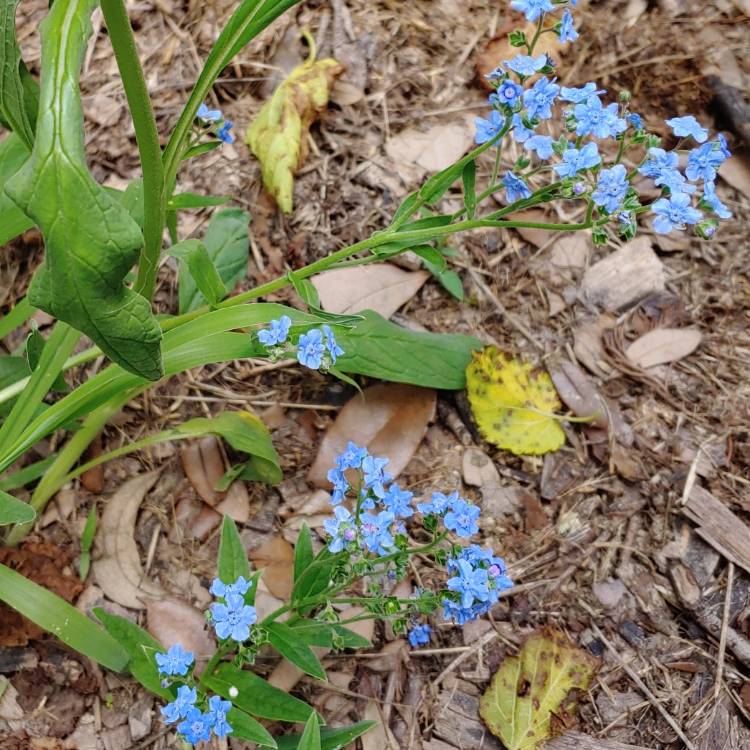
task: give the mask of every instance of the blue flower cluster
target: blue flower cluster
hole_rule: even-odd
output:
[[[288,340],[292,322],[289,316],[284,315],[277,319],[269,322],[269,327],[259,331],[257,335],[260,342],[265,346],[272,349],[273,354],[280,357],[284,354],[295,352],[299,363],[311,369],[328,369],[335,364],[339,356],[343,355],[344,351],[337,343],[333,332],[330,326],[323,324],[320,329],[314,328],[299,336],[295,345]]]
[[[493,108],[488,117],[476,119],[476,142],[482,144],[493,143],[508,131],[528,154],[500,179],[508,204],[531,200],[527,205],[533,205],[535,196],[527,178],[538,173],[553,171],[560,181],[554,194],[546,186],[547,196],[580,198],[589,204],[589,214],[600,226],[616,218],[616,227],[626,238],[635,232],[637,214],[649,208],[654,216],[652,227],[658,234],[695,225],[703,237],[712,235],[718,223],[713,219],[704,219],[701,209],[712,212],[719,219],[731,218],[731,213],[716,196],[715,181],[718,168],[730,155],[725,138],[720,133],[715,141],[709,141],[709,132],[691,114],[665,120],[681,146],[684,139],[692,139],[699,145],[688,152],[684,173],[678,168],[680,152],[659,149],[659,138],[645,131],[642,118],[628,109],[629,95],[624,93],[618,102],[605,103],[601,98],[605,91],[591,81],[580,87],[561,87],[553,76],[555,64],[547,54],[534,56],[533,46],[520,31],[511,35],[512,44],[526,48],[526,52],[502,63],[486,76],[495,88],[488,101]],[[578,36],[570,8],[576,0],[511,0],[510,6],[538,25],[536,38],[542,33],[555,33],[560,42],[574,41]],[[664,192],[649,206],[643,206],[631,180],[639,173],[652,179]],[[552,116],[557,101],[570,105],[563,112],[561,134],[557,136],[536,132]],[[645,155],[637,168],[630,171],[621,163],[625,148],[645,144]],[[613,139],[620,145],[613,163],[604,166],[599,141]],[[561,20],[546,24],[548,16],[562,9]],[[532,158],[545,162],[555,159],[549,166],[532,164]],[[695,199],[699,180],[703,183],[701,196]]]
[[[232,584],[226,585],[218,578],[213,581],[210,591],[215,596],[225,601],[211,604],[211,617],[217,637],[222,640],[230,638],[236,642],[241,643],[247,640],[250,636],[250,628],[257,620],[257,614],[254,607],[245,603],[244,596],[252,584],[241,576]]]
[[[233,121],[225,119],[221,110],[215,110],[209,109],[205,103],[201,103],[197,113],[197,117],[201,124],[203,130],[207,132],[211,132],[220,140],[225,143],[230,144],[234,142],[234,136],[230,131],[233,127]]]

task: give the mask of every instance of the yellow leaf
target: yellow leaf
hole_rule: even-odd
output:
[[[265,187],[273,195],[283,212],[290,213],[292,209],[294,174],[302,165],[307,155],[307,134],[312,123],[328,103],[331,88],[336,77],[343,72],[344,66],[332,58],[315,61],[315,48],[311,45],[311,51],[307,60],[292,71],[286,80],[281,83],[247,130],[245,140],[260,162]]]
[[[532,365],[509,357],[492,346],[487,346],[480,352],[474,353],[472,362],[467,367],[467,391],[473,414],[481,433],[490,443],[518,455],[539,455],[559,449],[565,443],[565,435],[554,412],[562,407],[549,375],[545,371],[535,370]]]
[[[576,694],[568,695],[574,690],[587,690],[600,662],[586,651],[574,645],[560,632],[547,628],[528,637],[518,656],[506,657],[480,701],[480,714],[492,733],[502,740],[508,750],[535,750],[559,728],[567,728],[577,710]]]

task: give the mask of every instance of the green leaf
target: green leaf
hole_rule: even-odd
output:
[[[232,708],[227,714],[228,722],[232,728],[232,737],[251,741],[266,747],[276,748],[277,744],[275,740],[261,724],[246,713],[236,708]]]
[[[412,215],[416,212],[422,203],[418,192],[413,192],[406,197],[395,212],[391,223],[391,227],[399,227]]]
[[[0,490],[9,491],[23,487],[32,482],[40,478],[57,457],[57,453],[53,453],[41,460],[30,464],[0,480]]]
[[[8,525],[18,523],[29,523],[33,521],[36,516],[34,509],[27,503],[21,501],[9,494],[0,490],[0,526]]]
[[[465,387],[465,370],[471,359],[471,351],[482,347],[481,342],[475,338],[458,334],[437,334],[411,331],[389,322],[376,313],[368,310],[361,313],[366,319],[353,330],[341,332],[336,338],[345,352],[338,360],[337,367],[345,372],[367,375],[389,381],[410,383],[422,386],[451,390],[459,390]]]
[[[8,313],[0,318],[0,339],[2,339],[14,330],[24,324],[35,312],[35,310],[28,301],[28,297],[22,297]]]
[[[148,690],[168,701],[173,700],[174,696],[172,690],[162,687],[161,678],[155,658],[155,653],[164,651],[163,646],[146,631],[123,617],[112,614],[101,608],[96,607],[93,611],[106,630],[127,653],[128,657],[127,667],[135,679]]]
[[[309,528],[305,522],[303,522],[295,547],[294,558],[294,580],[296,583],[311,564],[313,560],[312,536]]]
[[[213,150],[219,147],[223,141],[215,140],[193,146],[186,150],[181,161],[185,161]]]
[[[28,364],[30,371],[33,372],[39,364],[46,342],[35,323],[32,322],[32,329],[27,338],[25,351]],[[69,389],[62,372],[57,375],[50,387],[52,391],[65,392]]]
[[[250,568],[246,550],[240,537],[234,521],[228,516],[224,516],[221,533],[218,556],[218,577],[225,584],[232,584],[241,576],[248,580],[250,579]]]
[[[464,168],[462,175],[464,195],[464,204],[468,218],[473,220],[476,210],[477,201],[476,188],[476,162],[472,160],[468,162]]]
[[[24,616],[80,653],[92,659],[107,668],[118,672],[124,670],[128,662],[128,654],[108,633],[60,597],[26,578],[5,565],[0,564],[0,599]]]
[[[180,260],[180,278],[183,280],[188,277],[192,280],[200,293],[210,306],[214,306],[226,296],[227,291],[211,258],[205,245],[200,241],[193,239],[188,239],[173,245],[169,250],[169,254]]]
[[[82,581],[87,578],[90,567],[91,556],[90,552],[93,545],[97,524],[97,513],[96,504],[93,504],[87,516],[86,523],[81,538],[81,552],[79,560],[79,575]]]
[[[168,204],[168,210],[192,209],[196,209],[221,205],[231,200],[231,196],[225,196],[221,195],[217,196],[203,195],[190,192],[184,192],[173,195]]]
[[[0,5],[0,119],[4,120],[23,142],[28,150],[31,150],[34,140],[35,121],[39,95],[38,86],[28,72],[22,60],[21,53],[16,40],[15,14],[20,0],[1,0]]]
[[[216,212],[210,222],[203,240],[209,257],[226,289],[231,291],[246,274],[249,250],[249,236],[248,227],[250,215],[239,209],[231,208]],[[183,313],[196,309],[206,303],[206,299],[189,274],[181,268],[179,278],[179,311]]]
[[[313,620],[301,619],[296,621],[290,626],[297,636],[304,642],[312,646],[317,646],[325,648],[331,648],[338,644],[343,648],[366,648],[372,645],[370,641],[347,627],[334,623],[327,623]]]
[[[296,292],[308,308],[312,308],[317,313],[320,309],[320,299],[317,290],[311,281],[306,278],[299,278],[294,272],[289,272],[287,276],[291,282]]]
[[[151,381],[162,377],[160,348],[161,332],[147,300],[124,285],[124,279],[136,261],[143,242],[140,229],[120,203],[94,181],[87,168],[84,149],[83,120],[78,80],[88,37],[91,32],[90,16],[96,5],[96,0],[57,0],[40,26],[42,38],[42,84],[36,138],[30,159],[5,186],[6,193],[38,225],[45,238],[46,256],[29,289],[29,302],[91,337],[111,360]]]
[[[4,388],[29,375],[29,368],[27,360],[23,357],[19,356],[0,356],[0,389]]]
[[[320,726],[318,718],[315,714],[311,714],[306,724],[297,746],[298,750],[321,750],[321,743]]]
[[[337,562],[337,558],[330,556],[325,556],[316,560],[305,568],[297,579],[296,575],[291,597],[292,602],[296,604],[300,603],[304,600],[316,596],[325,590],[330,585],[332,574]]]
[[[340,750],[346,747],[377,724],[373,721],[362,721],[348,726],[329,729],[325,728],[321,729],[321,750]],[[278,750],[299,750],[301,735],[288,735],[276,738]]]
[[[279,653],[306,673],[321,680],[326,680],[326,673],[312,649],[297,638],[293,629],[281,622],[273,622],[264,626],[267,631],[270,643]]]
[[[204,678],[206,687],[226,699],[232,701],[235,706],[251,715],[275,721],[306,722],[313,710],[308,704],[271,685],[267,681],[250,671],[240,669],[227,663],[221,663],[212,676]],[[230,695],[230,688],[236,688],[237,696]]]
[[[4,245],[16,237],[34,226],[33,221],[4,193],[4,188],[10,178],[16,174],[29,157],[29,152],[20,137],[10,132],[0,143],[0,246]]]

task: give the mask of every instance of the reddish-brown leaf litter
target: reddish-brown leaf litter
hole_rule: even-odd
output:
[[[215,484],[238,457],[215,437],[177,447],[169,442],[104,465],[103,474],[75,481],[56,495],[20,549],[0,551],[0,560],[89,612],[98,605],[145,626],[166,644],[192,636],[196,653],[211,654],[202,616],[209,603],[222,512],[235,518],[250,558],[263,569],[257,607],[271,612],[290,591],[292,547],[304,522],[322,544],[321,523],[330,510],[323,468],[349,436],[392,458],[402,485],[415,493],[457,490],[483,506],[481,536],[506,559],[516,586],[486,617],[461,629],[435,620],[432,643],[415,651],[387,625],[370,626],[371,650],[322,654],[330,683],[311,680],[264,651],[254,667],[316,707],[331,726],[371,717],[380,725],[351,747],[462,750],[501,747],[479,716],[480,697],[505,659],[518,657],[528,636],[549,627],[601,664],[588,687],[576,696],[577,710],[554,718],[549,750],[748,750],[750,746],[750,245],[750,164],[742,98],[748,94],[748,0],[579,1],[577,13],[585,43],[552,50],[562,84],[597,81],[612,94],[626,87],[651,130],[664,133],[663,117],[692,113],[726,133],[737,156],[723,167],[716,190],[735,215],[710,243],[687,235],[654,236],[647,226],[634,242],[595,248],[586,235],[561,237],[537,230],[485,230],[451,239],[451,266],[462,280],[466,299],[460,304],[409,253],[382,267],[353,268],[313,280],[326,307],[350,313],[366,305],[415,330],[468,333],[549,371],[568,413],[592,420],[565,423],[566,446],[542,457],[516,457],[481,440],[465,395],[361,381],[364,396],[333,378],[258,360],[207,366],[162,383],[127,406],[105,429],[95,451],[107,451],[192,418],[240,408],[261,415],[281,456],[284,479],[276,488],[239,480],[219,493]],[[222,107],[241,135],[283,76],[306,56],[300,30],[311,31],[321,56],[333,56],[347,66],[306,144],[310,152],[296,179],[293,214],[283,217],[262,188],[259,167],[241,138],[189,165],[181,176],[180,190],[232,195],[251,215],[251,254],[243,289],[268,280],[382,229],[403,197],[426,175],[462,155],[472,143],[472,117],[485,111],[481,72],[509,56],[501,37],[519,21],[504,0],[309,0],[285,15],[224,70],[208,103]],[[126,676],[105,672],[5,609],[0,609],[0,746],[5,750],[176,748],[181,745],[160,720],[157,702]],[[234,1],[128,2],[161,133],[167,133]],[[98,181],[120,188],[139,173],[134,134],[106,32],[97,13],[82,77],[89,163]],[[43,255],[39,233],[30,232],[0,251],[0,304],[4,313],[20,298]],[[25,57],[33,74],[39,71],[38,26],[48,3],[23,0],[17,17]],[[81,583],[76,565],[85,518],[95,504],[100,518],[89,576]],[[176,312],[176,267],[167,259],[160,272],[157,311]],[[181,212],[180,236],[200,235],[209,211]],[[416,558],[407,586],[428,585],[439,574]],[[61,435],[36,446],[33,461],[59,449]],[[18,349],[26,330],[3,340],[4,353]],[[80,383],[101,365],[93,363],[70,374]],[[460,207],[460,194],[448,193],[445,211]],[[291,291],[268,298],[300,306]],[[563,206],[542,215],[570,222]],[[491,173],[491,161],[479,163],[479,179]],[[51,319],[37,314],[36,322],[45,334]]]

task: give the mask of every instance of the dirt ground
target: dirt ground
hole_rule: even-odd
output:
[[[477,701],[497,667],[534,629],[552,625],[602,660],[571,730],[582,733],[553,740],[550,749],[750,750],[750,279],[748,122],[726,114],[750,88],[750,7],[746,0],[578,2],[580,41],[569,51],[555,52],[560,80],[568,86],[594,80],[612,93],[627,88],[650,129],[664,133],[663,117],[690,113],[726,132],[738,156],[723,169],[718,193],[735,215],[710,243],[683,234],[660,238],[644,227],[632,251],[531,231],[492,230],[450,239],[467,298],[460,304],[431,278],[396,313],[397,322],[434,331],[469,333],[549,368],[557,382],[565,373],[585,377],[584,393],[607,403],[610,429],[570,423],[565,448],[542,458],[520,458],[491,447],[477,434],[464,393],[438,393],[436,415],[399,481],[416,492],[434,488],[458,489],[484,506],[482,535],[508,562],[517,587],[484,619],[462,629],[437,623],[431,646],[416,652],[386,627],[377,626],[371,652],[327,657],[331,687],[304,678],[289,683],[334,725],[374,717],[389,727],[364,739],[363,750],[388,747],[441,750],[500,747],[477,717]],[[235,123],[236,142],[192,163],[181,176],[181,189],[231,196],[252,215],[250,260],[244,288],[251,288],[385,227],[400,199],[452,149],[469,148],[473,116],[484,112],[480,71],[508,56],[498,40],[519,21],[503,0],[324,0],[301,3],[240,54],[215,87],[214,100]],[[100,603],[153,628],[206,607],[217,547],[215,501],[200,480],[230,459],[214,440],[189,448],[171,443],[110,463],[60,492],[27,544],[4,558],[85,610]],[[105,431],[94,450],[107,450],[195,416],[241,407],[263,416],[281,456],[285,479],[276,489],[245,482],[231,492],[248,549],[280,566],[303,518],[320,520],[321,496],[305,479],[318,446],[352,389],[311,371],[247,361],[208,367],[171,379],[132,403]],[[180,746],[159,720],[158,706],[132,680],[100,671],[0,610],[0,672],[11,680],[0,703],[0,746],[9,750],[164,748]],[[284,218],[261,187],[259,168],[240,136],[285,73],[306,56],[300,29],[313,33],[321,56],[332,55],[348,66],[327,111],[311,131],[309,157],[296,181],[294,213]],[[233,2],[129,2],[129,6],[161,133],[171,126]],[[81,530],[92,504],[101,507],[126,479],[159,470],[133,511],[139,561],[166,598],[159,606],[128,608],[91,574],[83,584],[77,575]],[[97,14],[82,81],[92,170],[99,181],[120,188],[139,171],[134,136],[105,30]],[[42,254],[38,236],[32,231],[0,253],[0,302],[7,310],[21,295]],[[26,61],[38,72],[38,25],[47,3],[32,0],[20,6],[19,25]],[[644,332],[665,330],[656,348],[678,348],[669,362],[640,367],[625,352]],[[167,261],[161,271],[156,303],[162,312],[176,311],[176,269]],[[427,133],[431,146],[415,165],[398,156],[413,151],[413,130]],[[209,212],[184,213],[182,236],[201,231]],[[37,448],[40,456],[55,449],[53,438]],[[286,290],[271,299],[299,304]],[[613,267],[599,263],[618,251]],[[101,364],[73,375],[82,380]],[[270,579],[271,595],[284,584]]]

